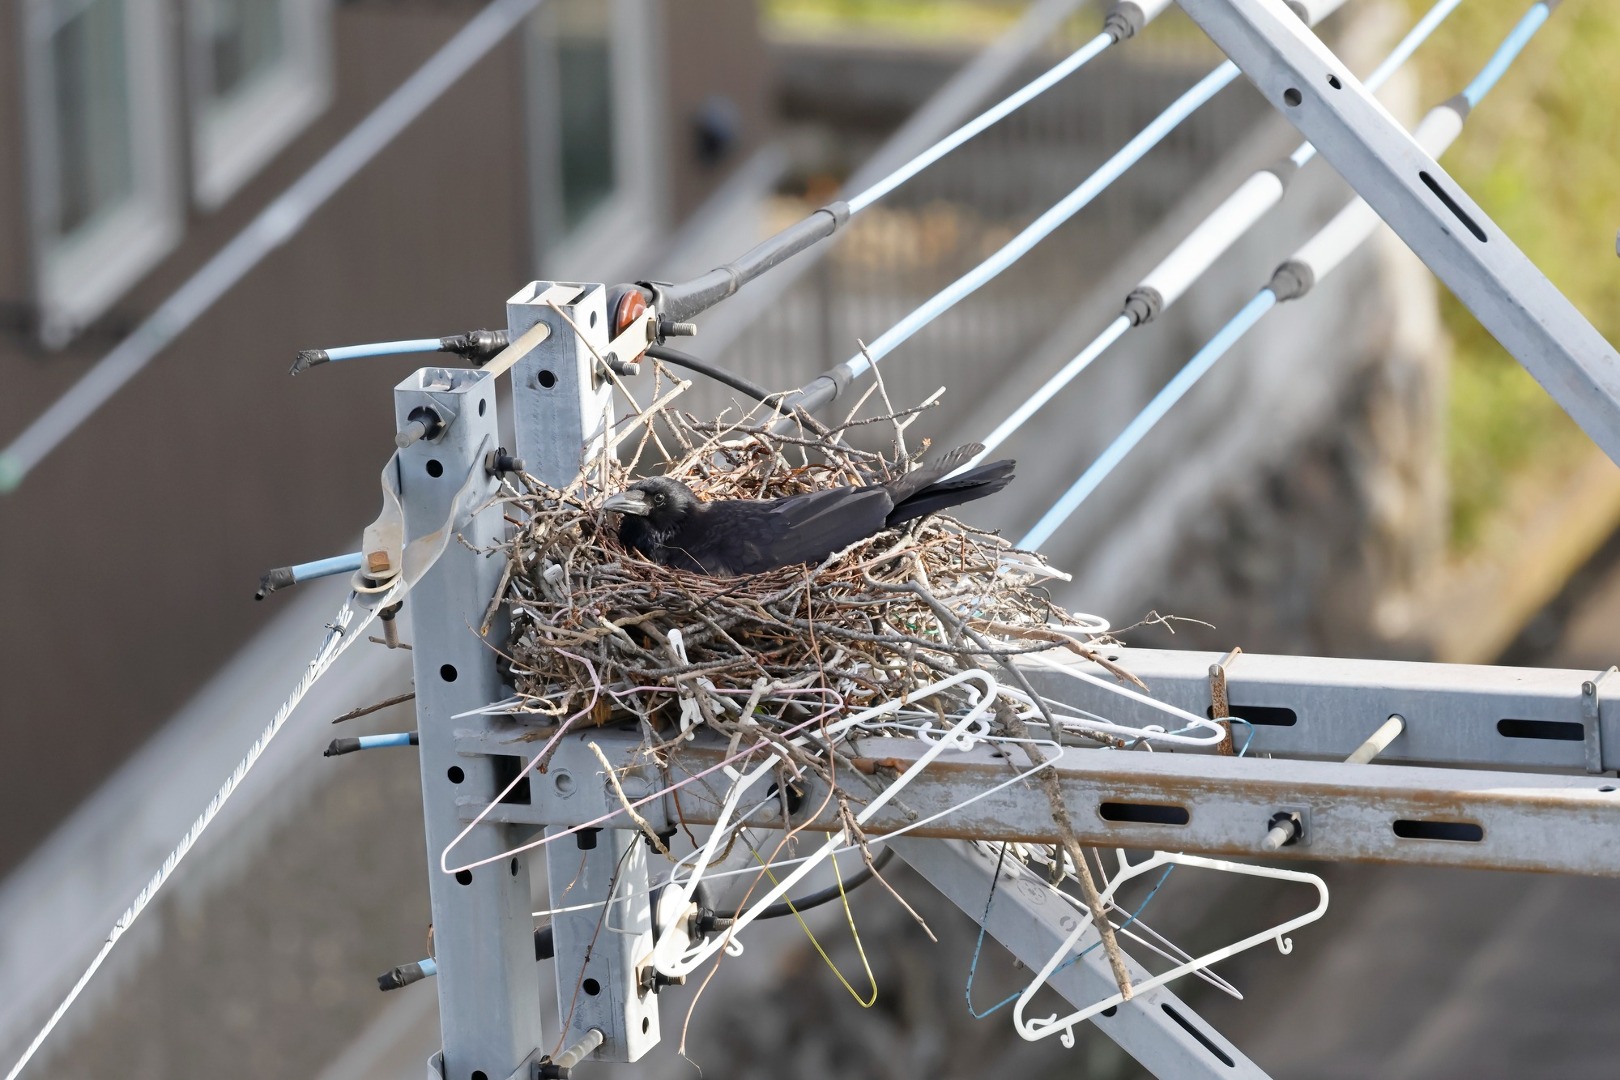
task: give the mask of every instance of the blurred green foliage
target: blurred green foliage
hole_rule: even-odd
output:
[[[1611,342],[1620,340],[1620,264],[1613,245],[1620,222],[1620,122],[1614,114],[1620,99],[1620,5],[1611,0],[1565,0],[1473,115],[1458,142],[1441,162],[1446,169]],[[1454,548],[1470,547],[1502,497],[1513,472],[1534,459],[1571,459],[1585,443],[1584,435],[1534,381],[1449,293],[1444,294],[1442,315],[1454,343],[1447,437]],[[1424,103],[1433,104],[1461,90],[1529,6],[1524,0],[1466,0],[1416,57]],[[1404,0],[1413,18],[1429,8],[1431,0]]]
[[[767,25],[777,33],[806,36],[841,35],[853,33],[873,33],[916,40],[989,40],[1016,22],[1025,4],[1004,0],[826,0],[764,0]]]

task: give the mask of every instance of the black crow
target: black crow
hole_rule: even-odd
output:
[[[943,479],[984,449],[971,443],[884,485],[848,486],[766,500],[700,501],[686,485],[668,476],[646,477],[605,501],[602,508],[622,515],[619,536],[624,545],[656,563],[720,577],[759,573],[790,565],[818,563],[832,553],[880,531],[997,492],[1013,479],[1014,461],[1004,460],[982,465],[949,479]]]

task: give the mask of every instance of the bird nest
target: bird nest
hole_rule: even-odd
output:
[[[637,438],[635,453],[621,463],[610,443],[567,489],[555,489],[525,474],[510,504],[517,528],[498,598],[510,613],[509,656],[521,711],[560,720],[603,723],[613,715],[632,714],[658,731],[747,717],[791,727],[809,702],[833,705],[840,713],[911,698],[919,689],[966,671],[1002,665],[1019,654],[1065,650],[1108,665],[1088,647],[1098,628],[1054,605],[1041,583],[1061,575],[996,535],[939,513],[860,540],[814,565],[790,566],[743,577],[714,577],[653,563],[619,542],[616,517],[601,510],[602,501],[648,471],[676,477],[703,500],[776,498],[841,485],[862,485],[889,481],[928,456],[927,445],[908,451],[906,429],[931,403],[826,428],[801,414],[788,431],[768,409],[709,422],[671,407],[676,394],[667,394],[620,426],[617,445]],[[858,449],[845,440],[852,427],[889,424],[894,444],[884,452]],[[974,697],[965,682],[927,706],[941,717]]]

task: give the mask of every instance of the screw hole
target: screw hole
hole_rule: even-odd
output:
[[[1611,793],[1617,790],[1616,786],[1610,785],[1600,786],[1598,790],[1603,793]]]
[[[426,471],[429,476],[435,478],[441,477],[444,471],[442,463],[436,459],[429,459],[426,463]]]
[[[1292,107],[1296,107],[1300,105],[1303,99],[1301,93],[1298,89],[1290,87],[1284,91],[1283,98],[1286,104]]]
[[[641,1023],[641,1029],[644,1035],[650,1030],[650,1018],[644,1016]]]
[[[462,768],[458,766],[451,766],[447,771],[447,776],[450,781],[455,784],[459,784],[463,782],[466,777]]]
[[[479,402],[477,411],[479,416],[485,415],[487,406],[487,399],[481,399]]]
[[[458,883],[464,886],[470,885],[472,880],[472,874],[470,870],[461,870],[456,872],[455,878]]]
[[[596,327],[598,320],[598,313],[594,310],[589,313],[589,325],[592,327]]]
[[[1327,77],[1328,84],[1334,89],[1342,89],[1342,84],[1338,77],[1334,74],[1330,73]]]
[[[555,385],[557,380],[555,373],[548,369],[542,369],[537,376],[537,382],[542,388],[549,389]]]
[[[582,984],[582,988],[587,995],[592,996],[596,996],[600,993],[601,989],[600,983],[593,978],[586,978]]]
[[[514,877],[518,876],[519,866],[518,859],[514,857],[510,863],[510,875]]]
[[[457,680],[458,674],[457,670],[452,664],[443,664],[440,669],[441,679],[446,682],[453,682]]]

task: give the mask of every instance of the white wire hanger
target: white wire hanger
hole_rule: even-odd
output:
[[[904,699],[896,698],[839,720],[813,736],[829,743],[844,732],[900,710],[906,704],[930,697],[959,684],[976,680],[983,690],[971,695],[972,705],[946,733],[856,815],[856,824],[864,824],[946,749],[964,749],[971,745],[970,730],[991,707],[1000,688],[993,676],[980,669],[967,669],[919,689]],[[690,973],[721,949],[735,953],[734,937],[848,840],[845,829],[829,833],[825,843],[747,908],[739,912],[725,932],[714,939],[692,942],[672,925],[662,925],[650,959],[655,969],[673,978]],[[671,919],[678,919],[685,911],[723,833],[743,794],[762,777],[770,774],[786,760],[778,753],[770,753],[766,760],[745,775],[726,769],[734,781],[694,873],[682,881],[668,907]]]
[[[1318,903],[1311,911],[1133,984],[1133,996],[1145,993],[1184,975],[1199,971],[1271,939],[1285,956],[1293,951],[1289,932],[1322,918],[1330,902],[1325,881],[1316,874],[1273,867],[1244,864],[1179,853],[1157,852],[1140,863],[1130,863],[1123,848],[1116,851],[1121,868],[1100,896],[1106,908],[1123,884],[1163,865],[1185,865],[1247,876],[1312,884],[1318,893]],[[1014,1022],[1020,1036],[1031,1042],[1060,1031],[1064,1047],[1073,1047],[1075,1026],[1126,1000],[1120,992],[1061,1018],[1054,1015],[1041,1019],[1024,1017],[1024,1011],[1032,999],[1073,952],[1092,922],[1091,910],[1084,904],[1076,904],[1079,914],[1078,925],[1021,994],[1014,1006]]]

